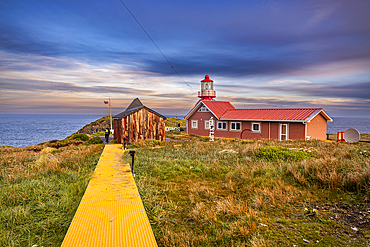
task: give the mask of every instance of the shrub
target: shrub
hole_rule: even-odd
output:
[[[161,145],[161,141],[153,139],[149,142],[151,142],[151,144],[155,146],[156,145]]]
[[[89,139],[89,138],[86,134],[80,133],[78,133],[66,138],[66,140],[77,140],[88,141]]]
[[[100,137],[94,137],[92,138],[83,144],[86,144],[84,145],[97,144],[103,144],[103,142]]]
[[[117,143],[119,142],[115,139],[113,139],[108,143]]]
[[[67,139],[63,140],[59,142],[55,143],[56,144],[52,146],[58,148],[60,147],[64,147],[68,145],[68,141],[66,140]]]
[[[317,157],[311,153],[307,153],[303,151],[299,150],[290,149],[278,146],[273,146],[271,147],[264,147],[260,148],[258,153],[254,155],[256,156],[256,157],[265,159],[269,161],[275,161],[279,160],[288,161],[298,161],[307,158]]]

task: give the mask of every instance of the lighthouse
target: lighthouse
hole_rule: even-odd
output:
[[[201,91],[198,91],[198,97],[202,99],[200,100],[214,100],[214,99],[216,96],[216,94],[214,90],[213,89],[213,80],[210,80],[208,75],[206,75],[204,80],[201,81]]]

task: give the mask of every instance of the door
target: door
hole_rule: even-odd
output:
[[[288,140],[288,124],[281,124],[280,127],[280,138],[281,142],[283,140]]]

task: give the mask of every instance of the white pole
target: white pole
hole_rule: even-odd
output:
[[[212,116],[209,121],[210,129],[209,135],[210,139],[210,141],[214,141],[214,121]]]
[[[110,118],[110,129],[111,133],[113,133],[112,122],[111,110],[111,106],[110,97],[109,99],[109,104]]]

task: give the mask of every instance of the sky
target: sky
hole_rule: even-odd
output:
[[[201,80],[208,74],[213,81],[217,100],[229,101],[237,108],[322,108],[332,117],[339,116],[370,117],[370,0],[279,0],[215,0],[159,1],[139,0],[74,0],[0,0],[0,113],[91,114],[107,115],[107,106],[102,102],[110,98],[113,115],[122,112],[134,98],[139,98],[144,105],[164,115],[186,115],[196,102]]]

